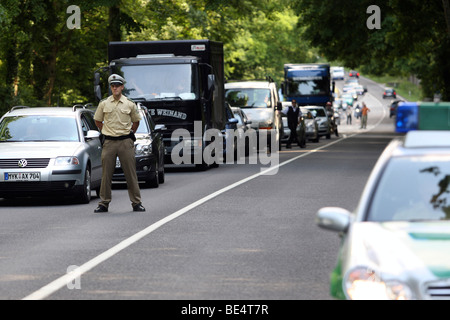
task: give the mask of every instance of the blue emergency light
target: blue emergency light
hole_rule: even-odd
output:
[[[396,120],[396,132],[405,133],[412,130],[450,130],[450,102],[442,102],[438,103],[430,102],[403,102],[398,104]]]

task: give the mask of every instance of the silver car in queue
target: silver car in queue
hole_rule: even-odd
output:
[[[91,190],[99,191],[102,175],[100,134],[93,119],[93,111],[87,108],[77,106],[71,107],[58,107],[32,108],[23,106],[13,108],[0,118],[0,198],[10,198],[34,196],[53,196],[67,195],[75,198],[78,203],[89,203],[91,199]]]

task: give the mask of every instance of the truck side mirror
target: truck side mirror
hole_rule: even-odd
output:
[[[101,77],[99,72],[95,72],[94,75],[94,95],[97,101],[100,101],[102,98],[100,82],[101,82]]]
[[[96,86],[100,84],[100,74],[99,72],[95,72],[94,75],[94,85]]]
[[[102,99],[101,89],[100,85],[95,85],[94,88],[94,95],[97,101],[103,100]]]
[[[213,74],[209,74],[208,77],[208,89],[210,92],[214,91],[215,87],[215,75]]]

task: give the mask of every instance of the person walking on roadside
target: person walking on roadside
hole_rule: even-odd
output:
[[[100,102],[94,116],[95,123],[100,130],[104,138],[102,153],[102,179],[100,191],[100,201],[94,213],[108,212],[109,205],[112,199],[112,179],[116,164],[116,158],[119,158],[127,183],[129,197],[132,205],[133,211],[143,212],[145,209],[142,204],[140,191],[136,171],[135,148],[134,143],[136,139],[134,134],[138,128],[141,116],[135,103],[122,94],[125,82],[124,78],[116,74],[112,74],[108,79],[112,95]]]
[[[368,116],[368,112],[370,112],[370,110],[363,101],[363,106],[361,110],[361,129],[366,129],[367,125]]]
[[[351,126],[352,122],[352,108],[349,104],[346,109],[346,113],[347,117],[346,122],[347,126],[349,123]]]
[[[288,149],[292,148],[291,144],[294,143],[298,143],[300,146],[300,141],[298,141],[297,133],[296,129],[299,123],[299,120],[301,116],[301,112],[299,107],[296,102],[296,100],[292,100],[291,105],[282,111],[287,117],[288,126],[290,130],[290,134],[286,147]]]

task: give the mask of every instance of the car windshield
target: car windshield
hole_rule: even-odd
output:
[[[428,155],[420,157],[406,157],[394,158],[390,160],[385,170],[374,195],[368,215],[368,221],[410,221],[433,220],[450,220],[450,156],[436,156]]]
[[[255,88],[228,88],[225,92],[226,101],[232,106],[244,108],[271,108],[271,101],[270,90],[263,88],[259,89]]]
[[[315,116],[318,117],[327,117],[327,116],[324,109],[322,108],[308,108],[308,110],[309,110],[314,114],[315,112]]]
[[[76,119],[73,117],[31,115],[29,116],[23,116],[5,117],[0,124],[0,142],[16,142],[39,141],[79,141],[78,129]]]

